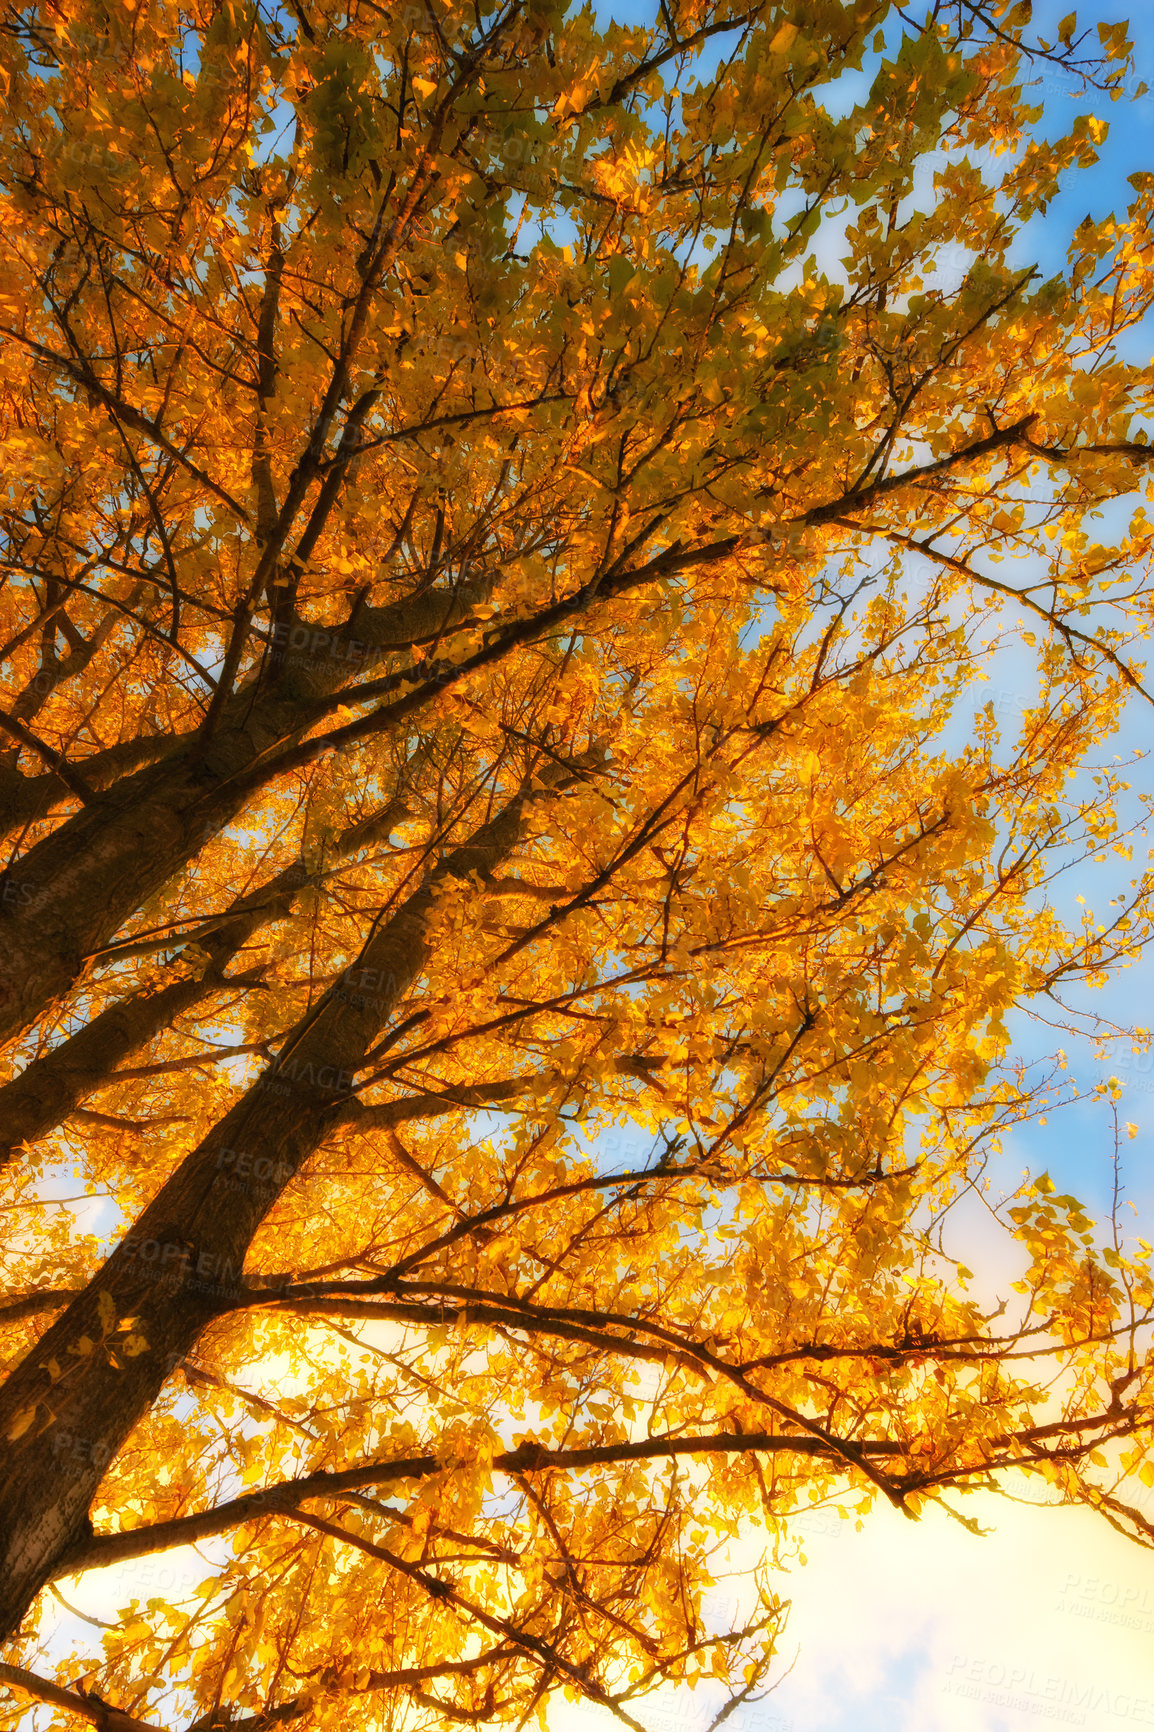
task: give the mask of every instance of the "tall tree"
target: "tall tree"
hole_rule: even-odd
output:
[[[5,871],[0,883],[0,1206],[10,1227],[1,1307],[0,1610],[14,1723],[35,1699],[105,1728],[541,1722],[553,1692],[586,1698],[635,1728],[662,1681],[717,1678],[739,1699],[768,1675],[783,1609],[772,1591],[742,1628],[712,1624],[708,1592],[727,1540],[754,1519],[778,1545],[797,1507],[828,1496],[904,1509],[1031,1473],[1150,1544],[1132,1478],[1152,1478],[1151,1248],[1100,1231],[1043,1174],[993,1212],[1016,1243],[1023,1279],[997,1309],[972,1289],[947,1228],[999,1136],[1043,1110],[1055,1087],[1012,1066],[1006,1014],[1130,956],[1150,933],[1150,879],[1140,875],[1109,923],[1067,928],[1046,890],[1055,871],[1127,844],[1115,772],[1071,786],[1143,678],[1131,649],[1151,626],[1145,378],[1115,347],[1151,305],[1149,177],[1124,217],[1081,224],[1058,279],[1012,264],[1022,232],[1104,136],[1093,114],[1046,143],[1030,83],[1054,64],[1102,105],[1123,93],[1126,28],[1029,37],[1028,6],[940,0],[921,19],[885,0],[663,0],[648,26],[599,23],[555,4],[49,4],[4,10],[1,249]],[[195,1593],[139,1602],[93,1651],[42,1654],[60,1580],[210,1539]],[[1022,725],[1006,731],[977,691],[1005,634],[1035,647]],[[70,1170],[90,1213],[72,1217],[58,1183]]]

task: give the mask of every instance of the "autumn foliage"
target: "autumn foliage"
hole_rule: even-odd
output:
[[[950,1223],[1001,1136],[1045,1110],[1053,1081],[1013,1065],[1008,1014],[1128,960],[1151,931],[1144,866],[1109,917],[1070,926],[1048,886],[1057,867],[1127,848],[1118,771],[1078,777],[1141,690],[1153,605],[1145,373],[1117,345],[1151,307],[1151,178],[1136,177],[1130,209],[1078,228],[1057,277],[1018,264],[1022,231],[1093,156],[1128,66],[1124,26],[1038,38],[1023,6],[950,0],[919,17],[884,0],[664,0],[644,27],[543,1],[45,4],[3,10],[0,142],[0,613],[5,695],[0,713],[0,1215],[3,1221],[0,1579],[7,1726],[47,1702],[62,1726],[423,1728],[540,1719],[558,1691],[637,1728],[658,1685],[706,1678],[732,1698],[770,1679],[784,1613],[768,1573],[749,1619],[718,1621],[712,1588],[731,1538],[761,1525],[770,1560],[815,1499],[904,1509],[1033,1478],[1151,1544],[1134,1485],[1154,1477],[1151,1245],[1096,1226],[1042,1174],[991,1210],[1023,1273],[999,1309],[959,1263]],[[1003,641],[1030,660],[1021,713],[999,716],[985,684]],[[1069,134],[1035,124],[1049,72],[1086,94]],[[101,1631],[61,1611],[100,1572],[121,1615]],[[149,1593],[143,1562],[178,1558],[188,1590]]]

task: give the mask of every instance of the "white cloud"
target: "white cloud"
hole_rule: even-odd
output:
[[[1023,1506],[978,1493],[963,1501],[965,1513],[996,1531],[981,1539],[932,1509],[914,1524],[886,1506],[876,1509],[857,1534],[852,1523],[824,1523],[806,1544],[810,1561],[774,1584],[793,1600],[788,1646],[799,1651],[796,1665],[770,1701],[777,1724],[813,1732],[859,1731],[871,1721],[911,1732],[1018,1732],[1043,1720],[1105,1732],[1125,1724],[1154,1726],[1154,1556],[1120,1536],[1090,1510]],[[754,1717],[747,1732],[760,1732]]]

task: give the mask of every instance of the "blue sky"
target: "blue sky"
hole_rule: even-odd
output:
[[[1127,177],[1154,168],[1154,14],[1133,14],[1134,68],[1123,99],[1114,104],[1093,95],[1080,97],[1060,74],[1048,73],[1034,99],[1044,101],[1045,111],[1039,130],[1049,136],[1066,129],[1077,113],[1090,111],[1111,124],[1095,166],[1070,178],[1060,196],[1017,240],[1012,259],[1023,266],[1036,262],[1047,277],[1063,268],[1070,235],[1087,214],[1096,220],[1123,208],[1132,194]],[[1101,1106],[1072,1108],[1021,1134],[1006,1158],[1010,1182],[1024,1164],[1047,1166],[1058,1183],[1099,1207],[1105,1203],[1111,1176],[1109,1115]],[[1133,1055],[1127,1042],[1116,1045],[1106,1062],[1095,1063],[1090,1047],[1029,1029],[1020,1018],[1016,1030],[1023,1047],[1041,1051],[1054,1044],[1066,1045],[1078,1081],[1117,1074],[1125,1086],[1120,1116],[1139,1125],[1139,1139],[1125,1144],[1127,1188],[1150,1229],[1154,1207],[1154,1055]],[[1075,995],[1071,1000],[1123,1024],[1154,1025],[1154,955],[1148,955],[1102,990]],[[1128,708],[1123,729],[1107,756],[1145,753],[1154,742],[1154,712],[1139,699]],[[1133,362],[1148,365],[1154,352],[1154,333],[1149,320],[1125,338],[1121,351]],[[1097,880],[1092,868],[1067,887],[1067,895],[1084,894],[1088,903],[1101,907],[1107,899],[1108,866]],[[1067,7],[1049,0],[1034,7],[1035,27],[1052,36]],[[1078,8],[1079,25],[1117,21],[1126,11],[1099,3]],[[1136,789],[1154,789],[1154,759],[1132,776]],[[1018,694],[1000,687],[994,692],[1003,710],[1013,710]],[[1132,94],[1143,81],[1151,88],[1143,97]],[[1135,847],[1136,868],[1146,849]]]
[[[727,1724],[737,1732],[1016,1732],[1044,1721],[1102,1732],[1154,1725],[1154,1553],[1139,1551],[1088,1511],[1039,1509],[1034,1501],[1007,1505],[988,1497],[969,1499],[966,1508],[996,1532],[978,1539],[937,1511],[913,1525],[883,1506],[860,1531],[827,1510],[798,1523],[808,1560],[774,1583],[795,1603],[779,1669],[793,1668],[766,1701],[744,1707]],[[1112,124],[1096,165],[1076,178],[1015,246],[1014,263],[1039,265],[1047,276],[1063,268],[1069,236],[1086,214],[1098,218],[1126,203],[1128,174],[1154,168],[1154,9],[1136,23],[1134,86],[1144,78],[1152,94],[1115,103],[1079,100],[1061,79],[1046,79],[1044,130],[1063,128],[1087,106]],[[1049,1168],[1057,1183],[1101,1209],[1111,1183],[1109,1115],[1101,1106],[1083,1106],[1012,1138],[994,1169],[994,1185],[1013,1189],[1024,1165]],[[1127,1194],[1136,1201],[1148,1237],[1154,1237],[1154,1060],[1135,1067],[1124,1051],[1099,1065],[1089,1049],[1019,1020],[1016,1031],[1024,1050],[1066,1044],[1080,1082],[1117,1072],[1127,1084],[1120,1115],[1139,1125],[1138,1139],[1124,1143]],[[1154,1024],[1154,952],[1085,1003],[1117,1021]],[[97,1616],[109,1616],[132,1593],[165,1592],[179,1582],[182,1559],[157,1564],[165,1579],[142,1585],[140,1565],[127,1592],[111,1570],[69,1587],[71,1598]],[[715,1705],[706,1690],[671,1692],[643,1716],[651,1732],[705,1732]],[[1154,713],[1134,704],[1115,749],[1124,756],[1154,743]],[[585,1732],[596,1710],[559,1704],[550,1715],[550,1732]],[[733,1597],[748,1591],[743,1573],[761,1548],[753,1532],[734,1556]],[[1011,663],[989,687],[989,694],[1008,714],[1019,700]],[[1146,364],[1154,350],[1154,332],[1141,331],[1127,339],[1128,358]],[[1035,24],[1052,36],[1067,4],[1035,4]],[[636,22],[652,14],[646,3],[602,7],[601,16]],[[1089,871],[1068,892],[1104,902],[1108,894]],[[1113,21],[1125,13],[1099,4],[1078,9],[1080,22]],[[996,1284],[999,1274],[992,1245],[980,1276]],[[1134,782],[1154,790],[1154,761]],[[977,1213],[969,1224],[977,1242],[983,1238]],[[1154,1494],[1147,1494],[1146,1513],[1154,1521]]]
[[[1089,112],[1110,124],[1095,165],[1068,178],[1058,198],[1017,237],[1009,261],[1020,269],[1037,264],[1044,279],[1064,269],[1071,235],[1088,214],[1096,220],[1124,208],[1133,195],[1126,179],[1133,173],[1154,170],[1154,10],[1133,26],[1134,64],[1119,101],[1081,90],[1077,81],[1043,64],[1029,98],[1045,110],[1037,131],[1051,138],[1065,132],[1078,114]],[[1139,1125],[1140,1138],[1124,1143],[1126,1191],[1149,1226],[1154,1214],[1154,1053],[1133,1054],[1129,1042],[1117,1043],[1100,1062],[1092,1042],[1075,1040],[1018,1016],[1013,1026],[1023,1054],[1040,1057],[1060,1046],[1070,1054],[1071,1075],[1082,1088],[1115,1074],[1125,1083],[1120,1117]],[[1049,1169],[1059,1188],[1080,1195],[1092,1212],[1107,1209],[1113,1185],[1113,1134],[1109,1111],[1101,1104],[1085,1103],[1050,1116],[1048,1124],[1023,1130],[1007,1148],[994,1179],[1013,1190],[1025,1166]],[[1101,990],[1067,994],[1071,1006],[1125,1025],[1154,1025],[1154,952]],[[1004,730],[1012,729],[1014,715],[1028,700],[1033,681],[1028,655],[1002,654],[981,697],[994,701]],[[1092,867],[1069,877],[1057,892],[1058,907],[1070,922],[1079,920],[1078,895],[1099,910],[1130,876],[1112,859],[1096,873]],[[1154,711],[1139,700],[1130,706],[1122,732],[1102,755],[1108,762],[1142,755],[1154,741]],[[599,22],[643,23],[653,16],[649,0],[611,0],[598,8]],[[1033,24],[1037,34],[1053,41],[1070,7],[1066,0],[1035,0]],[[1097,45],[1096,24],[1127,17],[1124,9],[1099,1],[1077,9],[1079,31],[1089,31],[1088,51]],[[1125,335],[1120,351],[1131,361],[1146,365],[1154,354],[1154,329],[1150,322]],[[865,94],[870,74],[866,70],[840,79],[846,106]],[[697,63],[699,77],[712,71],[730,38],[717,38]],[[1154,761],[1135,767],[1134,790],[1154,793]],[[1135,845],[1135,869],[1144,858],[1146,844]],[[1150,93],[1135,95],[1142,82]]]
[[[793,1668],[765,1702],[741,1708],[728,1723],[734,1732],[1016,1732],[1043,1722],[1107,1732],[1154,1724],[1154,1553],[1137,1549],[1088,1510],[1039,1509],[1034,1492],[1027,1503],[1006,1503],[984,1495],[967,1500],[966,1511],[996,1531],[979,1539],[936,1511],[912,1525],[884,1507],[866,1520],[862,1532],[826,1511],[801,1524],[809,1561],[774,1583],[794,1604],[780,1669]],[[1082,96],[1062,76],[1048,75],[1034,97],[1046,106],[1040,130],[1050,137],[1088,110],[1111,124],[1094,166],[1076,176],[1015,244],[1013,264],[1037,264],[1047,278],[1064,267],[1070,235],[1087,214],[1096,219],[1126,206],[1129,174],[1154,170],[1154,9],[1134,17],[1135,66],[1122,101]],[[1049,1169],[1059,1187],[1083,1198],[1094,1213],[1106,1208],[1113,1179],[1111,1118],[1103,1104],[1085,1104],[1014,1136],[991,1168],[994,1188],[1014,1189],[1025,1166]],[[1154,1054],[1135,1059],[1125,1042],[1100,1063],[1091,1047],[1018,1019],[1014,1035],[1025,1052],[1065,1047],[1080,1085],[1117,1073],[1125,1085],[1119,1116],[1138,1124],[1138,1138],[1123,1144],[1125,1191],[1138,1207],[1138,1226],[1154,1238]],[[1154,951],[1099,992],[1080,994],[1080,1004],[1122,1024],[1154,1024]],[[646,1718],[653,1732],[705,1732],[713,1705],[682,1690]],[[1138,699],[1106,756],[1142,753],[1154,742],[1154,712]],[[1109,866],[1076,874],[1063,893],[1102,907],[1112,892]],[[987,691],[1007,716],[1022,699],[1005,663]],[[1034,26],[1053,40],[1069,4],[1035,1]],[[1154,352],[1154,330],[1131,332],[1121,352],[1146,365]],[[1100,3],[1078,8],[1079,26],[1118,21],[1127,12]],[[550,1714],[552,1732],[564,1732],[594,1711],[578,1708]],[[600,10],[624,23],[642,20],[649,8],[617,4]],[[1154,790],[1153,758],[1131,777],[1136,789]],[[979,1278],[998,1281],[993,1244]],[[758,1554],[760,1539],[750,1534],[746,1562]],[[970,1224],[977,1243],[984,1235],[976,1210]],[[1147,1516],[1154,1520],[1154,1495],[1147,1494]],[[1146,854],[1144,844],[1135,847],[1135,868]],[[1143,80],[1151,93],[1134,97]]]

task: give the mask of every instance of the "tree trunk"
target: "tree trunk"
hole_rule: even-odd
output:
[[[18,829],[46,818],[55,806],[74,797],[64,781],[50,769],[32,776],[22,775],[17,766],[18,751],[13,751],[0,758],[0,836],[8,836]],[[159,735],[130,739],[79,760],[75,765],[88,787],[97,791],[109,788],[120,778],[170,753],[175,742]]]
[[[358,960],[359,977],[385,983],[378,997],[333,988],[301,1019],[274,1062],[178,1168],[92,1281],[12,1372],[0,1394],[0,1435],[8,1438],[0,1484],[0,1640],[13,1633],[45,1581],[89,1535],[87,1512],[108,1464],[156,1398],[169,1375],[235,1288],[254,1234],[284,1188],[322,1141],[346,1103],[353,1079],[378,1032],[423,965],[435,887],[447,876],[489,875],[516,841],[528,790],[523,791],[440,864],[406,903],[366,944]],[[263,1176],[237,1183],[237,1171],[255,1167]],[[58,1473],[46,1468],[48,1458],[67,1456]]]
[[[236,781],[266,753],[299,740],[312,722],[314,701],[343,688],[354,668],[437,635],[461,619],[487,586],[483,583],[453,591],[432,592],[404,603],[361,612],[340,628],[295,627],[286,633],[286,653],[275,687],[262,697],[246,686],[230,701],[218,731],[202,757],[188,736],[166,760],[118,781],[106,796],[72,816],[9,869],[0,891],[0,1046],[25,1031],[82,976],[89,962],[139,905],[158,890],[243,808],[252,791]],[[294,633],[305,634],[295,660]]]
[[[169,1027],[175,1018],[223,988],[226,967],[261,927],[286,915],[310,877],[304,862],[298,858],[266,883],[238,898],[207,931],[202,927],[171,943],[194,941],[211,959],[199,973],[189,973],[165,985],[144,987],[111,1004],[68,1039],[49,1049],[0,1089],[0,1171],[10,1163],[22,1143],[34,1142],[60,1124],[94,1091],[115,1082],[118,1067]],[[375,837],[390,830],[405,810],[401,795],[339,837],[335,850],[342,855],[370,844]]]

